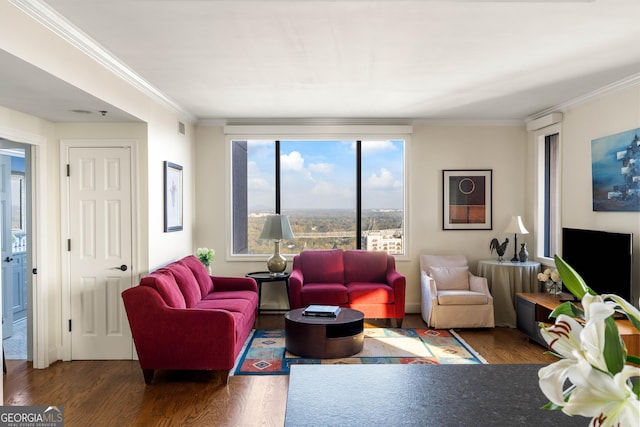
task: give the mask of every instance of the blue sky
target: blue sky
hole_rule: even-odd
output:
[[[355,141],[282,141],[281,144],[282,210],[306,208],[310,209],[333,208],[355,209],[356,172]],[[403,209],[403,186],[404,160],[403,141],[379,140],[381,141],[363,141],[363,209],[374,208]],[[249,210],[273,208],[275,182],[274,177],[274,141],[251,141],[249,145],[249,160],[248,176],[250,189],[249,196]]]

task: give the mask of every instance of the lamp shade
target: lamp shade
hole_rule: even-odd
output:
[[[528,234],[529,232],[528,231],[523,224],[521,216],[512,216],[511,220],[509,224],[505,229],[505,233],[524,234]]]
[[[287,215],[269,215],[266,220],[261,234],[259,238],[262,239],[275,240],[290,239],[294,237]]]

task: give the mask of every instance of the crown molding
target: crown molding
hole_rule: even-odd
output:
[[[530,116],[525,119],[527,123],[556,112],[565,112],[570,109],[585,103],[589,101],[597,99],[617,91],[635,86],[640,84],[640,73],[638,73],[620,80],[573,99],[565,102],[553,107],[551,107]]]
[[[9,2],[40,24],[54,33],[92,59],[129,84],[165,107],[185,117],[192,122],[197,121],[196,117],[152,85],[135,72],[105,48],[98,43],[41,0],[9,0]]]

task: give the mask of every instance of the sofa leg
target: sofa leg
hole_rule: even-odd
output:
[[[395,319],[396,326],[397,328],[401,328],[402,327],[403,319],[404,318],[398,318],[400,319]]]
[[[230,371],[222,370],[224,371],[220,371],[221,373],[221,378],[222,382],[224,385],[228,385],[229,383]]]
[[[144,369],[142,370],[143,372],[144,380],[146,384],[151,384],[154,374],[154,369]]]

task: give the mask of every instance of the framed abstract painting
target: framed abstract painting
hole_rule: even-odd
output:
[[[443,230],[492,230],[492,170],[488,169],[480,170],[443,170]]]
[[[591,142],[592,158],[592,175],[593,211],[640,211],[640,128],[631,130],[595,139]]]

